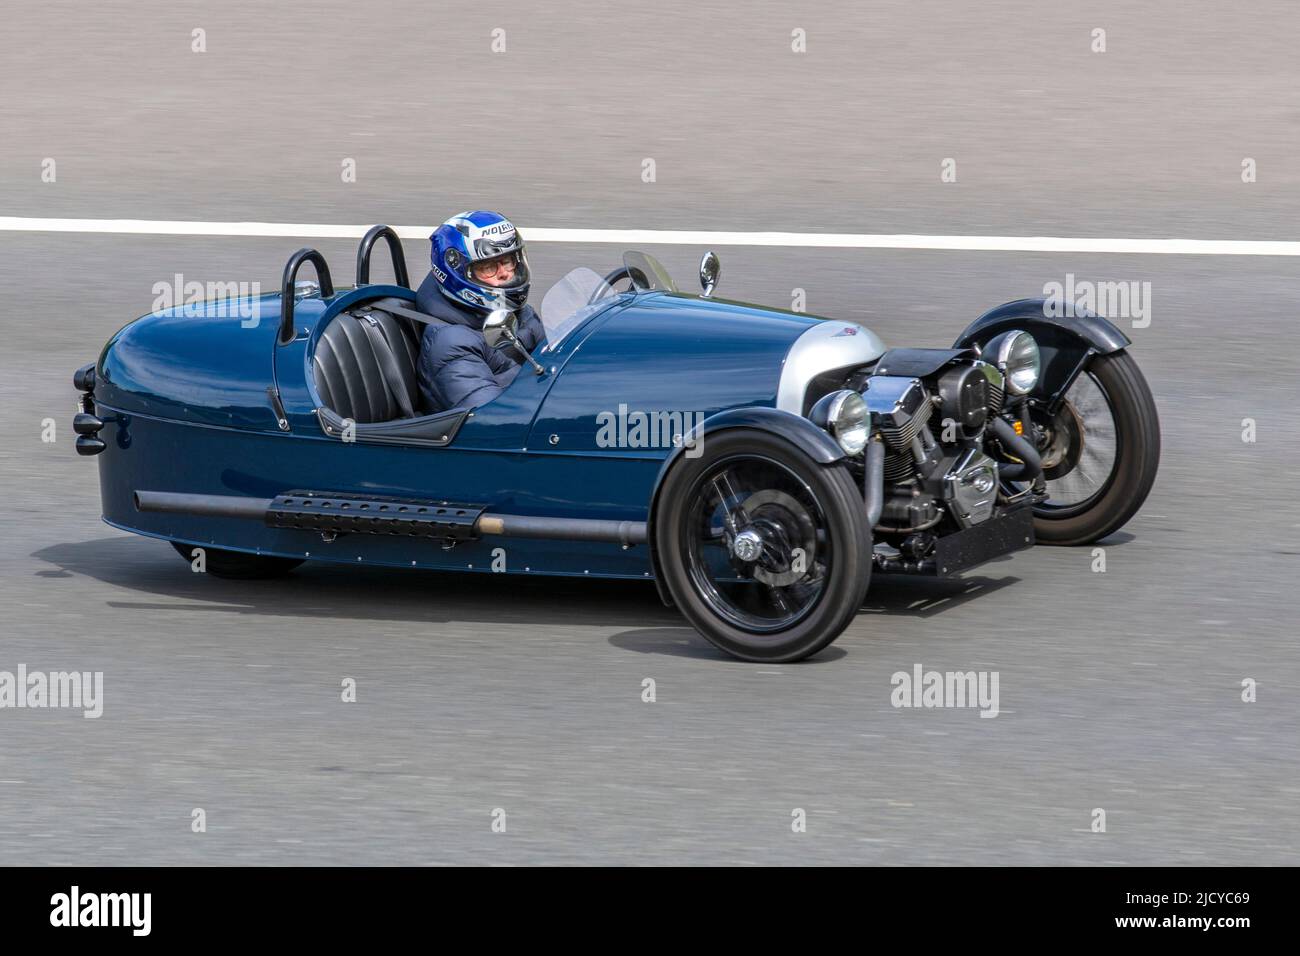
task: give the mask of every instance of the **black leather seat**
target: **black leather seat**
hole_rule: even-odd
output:
[[[385,379],[380,360],[362,322],[356,315],[344,312],[336,316],[322,334],[315,351],[313,363],[316,387],[324,405],[345,419],[351,419],[358,424],[390,421],[406,417]],[[392,383],[393,387],[405,391],[418,415],[423,405],[416,372],[420,341],[411,321],[378,311],[369,311],[369,315],[378,322],[395,358],[401,381]]]

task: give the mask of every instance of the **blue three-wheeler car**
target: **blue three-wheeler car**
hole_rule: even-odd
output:
[[[981,315],[946,349],[889,348],[862,325],[713,298],[720,265],[710,252],[700,266],[701,294],[682,293],[653,257],[633,251],[608,275],[577,268],[548,292],[540,307],[548,338],[499,397],[482,407],[425,413],[415,368],[423,324],[440,321],[417,311],[396,232],[378,225],[360,243],[355,287],[336,290],[323,256],[307,248],[291,256],[277,294],[178,306],[143,316],[112,336],[96,362],[75,373],[83,410],[75,418],[78,450],[99,460],[103,516],[114,527],[165,540],[218,576],[259,577],[282,574],[309,560],[468,572],[646,578],[713,644],[746,661],[787,662],[813,655],[836,639],[862,606],[871,572],[946,577],[1035,543],[1080,544],[1114,533],[1141,507],[1157,472],[1160,442],[1156,408],[1123,333],[1103,317],[1026,298]],[[512,314],[499,310],[483,327],[496,348],[519,348]],[[370,252],[381,237],[392,253],[395,284],[370,284]],[[314,265],[316,282],[297,279],[304,262]]]

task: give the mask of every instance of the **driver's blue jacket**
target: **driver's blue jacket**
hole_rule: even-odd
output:
[[[489,347],[481,331],[486,316],[458,306],[443,294],[431,272],[417,290],[417,310],[444,320],[448,325],[428,324],[423,334],[417,366],[418,381],[426,413],[481,406],[495,399],[519,372],[523,357],[511,344],[503,343],[496,348]],[[527,304],[518,315],[517,335],[524,347],[533,352],[545,342],[545,331],[539,315]]]

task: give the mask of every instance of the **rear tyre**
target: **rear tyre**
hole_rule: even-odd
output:
[[[1064,461],[1077,460],[1077,464],[1050,467],[1051,456],[1045,458],[1048,499],[1033,510],[1036,539],[1044,544],[1073,545],[1090,543],[1116,532],[1138,511],[1149,494],[1158,470],[1161,440],[1157,410],[1147,382],[1133,358],[1124,351],[1095,358],[1067,393],[1067,407],[1057,420],[1078,433],[1055,443],[1065,450]],[[1090,449],[1105,446],[1106,466],[1089,460]]]
[[[832,643],[855,617],[866,593],[871,565],[871,540],[861,491],[844,463],[821,465],[784,440],[764,432],[740,429],[707,437],[700,458],[680,458],[664,480],[652,532],[659,568],[671,596],[688,621],[712,644],[742,660],[767,663],[793,662],[816,653]]]
[[[195,559],[194,551],[199,548],[203,549],[206,572],[218,578],[248,580],[280,577],[290,572],[303,563],[303,559],[295,559],[230,551],[207,546],[197,546],[174,541],[170,544],[188,563]]]

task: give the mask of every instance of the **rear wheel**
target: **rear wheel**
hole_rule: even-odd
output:
[[[171,546],[188,562],[193,562],[196,557],[195,551],[201,549],[204,553],[204,571],[220,578],[249,580],[279,577],[288,573],[303,563],[303,559],[297,559],[235,552],[212,547],[191,545],[173,541]]]
[[[871,565],[871,544],[861,492],[844,464],[820,465],[787,442],[763,432],[735,430],[708,437],[699,458],[681,458],[663,482],[653,533],[660,568],[671,596],[691,624],[709,641],[735,657],[754,662],[791,662],[816,653],[834,641],[855,616],[866,593]]]
[[[1068,545],[1090,543],[1120,529],[1142,506],[1155,480],[1160,457],[1160,435],[1157,411],[1149,388],[1135,361],[1125,352],[1095,357],[1070,387],[1057,410],[1034,405],[1030,413],[1038,433],[1048,499],[1034,509],[1035,535],[1040,543]]]

